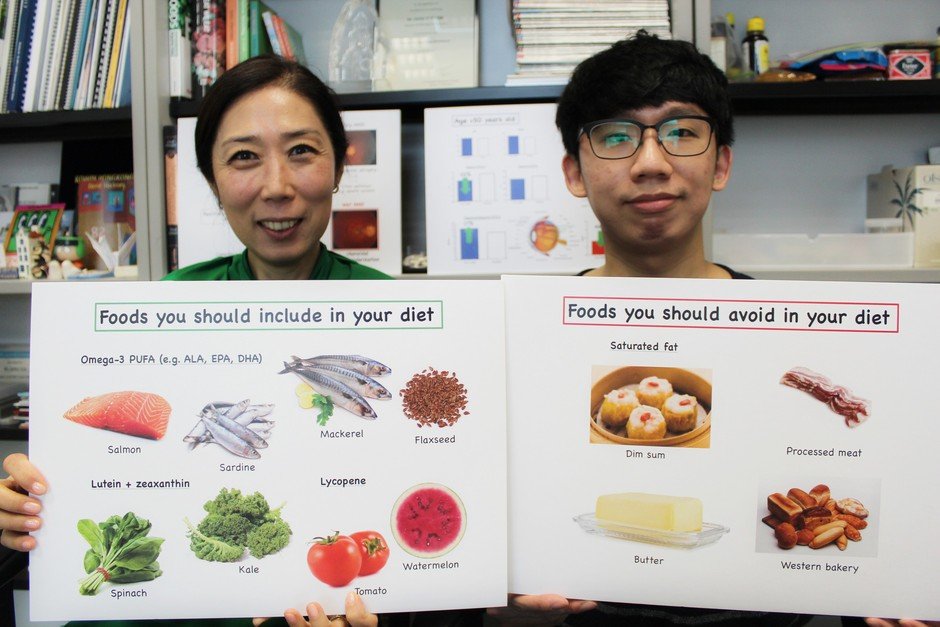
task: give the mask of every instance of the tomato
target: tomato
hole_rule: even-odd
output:
[[[350,537],[356,542],[361,554],[362,564],[358,575],[363,576],[373,574],[377,572],[383,568],[387,562],[389,557],[389,548],[383,536],[379,533],[375,531],[361,531],[350,534]]]
[[[359,573],[363,561],[357,544],[351,537],[340,535],[338,531],[325,538],[317,537],[307,552],[307,563],[312,574],[321,581],[333,587],[341,587],[350,583]]]

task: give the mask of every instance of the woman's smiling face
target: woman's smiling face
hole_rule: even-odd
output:
[[[306,98],[287,88],[270,85],[241,97],[223,115],[212,151],[212,164],[215,181],[213,188],[234,232],[248,250],[249,262],[257,279],[305,279],[310,275],[319,253],[320,241],[330,218],[333,189],[338,183],[340,174],[335,171],[334,151],[325,126],[313,106]]]

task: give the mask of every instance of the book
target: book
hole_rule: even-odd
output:
[[[117,20],[118,0],[105,0],[107,8],[101,45],[97,52],[94,79],[90,84],[92,88],[91,99],[88,103],[88,108],[101,108],[104,94]]]
[[[27,112],[36,110],[36,105],[43,68],[43,63],[46,52],[47,33],[50,13],[53,0],[37,0],[36,8],[32,25],[32,33],[30,37],[30,50],[26,70],[25,82],[20,111]]]
[[[164,126],[163,131],[164,148],[166,224],[167,230],[166,236],[167,256],[167,273],[179,268],[178,259],[178,228],[177,205],[177,176],[178,168],[177,145],[177,129],[175,124]]]
[[[67,17],[63,29],[63,41],[58,61],[58,65],[54,88],[51,90],[49,106],[50,109],[59,110],[63,108],[62,104],[69,74],[72,53],[75,43],[75,37],[82,4],[82,0],[69,0],[65,3],[67,7]]]
[[[195,21],[193,31],[193,57],[194,89],[198,92],[200,98],[226,68],[226,4],[224,0],[195,0]]]
[[[131,102],[131,82],[130,71],[131,67],[130,54],[130,30],[131,12],[129,9],[125,18],[125,27],[123,33],[120,54],[120,59],[113,100],[109,106],[114,107],[121,107],[130,106]]]
[[[284,56],[285,54],[282,48],[281,41],[278,35],[274,20],[275,13],[270,10],[262,11],[262,18],[265,28],[273,53],[279,56]]]
[[[168,43],[170,98],[192,98],[192,75],[191,71],[192,55],[192,17],[188,9],[188,3],[184,0],[170,0],[168,7]]]
[[[306,65],[307,63],[301,34],[279,15],[276,15],[276,24],[279,30],[279,35],[283,34],[284,39],[283,43],[287,49],[287,54],[290,59]]]
[[[75,97],[80,77],[81,66],[87,41],[88,32],[93,8],[93,0],[80,0],[76,16],[75,32],[68,65],[67,76],[65,81],[64,92],[61,97],[60,108],[68,110],[74,109]]]
[[[16,31],[19,4],[19,0],[0,0],[0,113],[5,109],[7,81],[9,74]]]
[[[229,69],[237,64],[239,55],[239,40],[237,32],[238,28],[238,7],[237,0],[227,0],[225,11],[225,34],[226,38],[225,57],[226,61],[224,69]]]
[[[249,0],[249,56],[253,57],[272,52],[270,43],[262,16],[263,11],[270,11],[270,8],[260,0]]]
[[[238,41],[238,52],[237,63],[248,59],[250,55],[249,28],[249,17],[248,0],[237,0],[237,11],[236,34]]]
[[[20,8],[17,20],[15,36],[6,96],[6,112],[21,112],[23,95],[25,88],[26,71],[31,45],[33,19],[35,15],[37,0],[21,0]]]
[[[76,186],[77,230],[79,235],[87,240],[104,238],[112,250],[117,250],[120,246],[134,230],[135,222],[133,207],[133,174],[83,175],[75,178]],[[87,244],[82,261],[85,267],[91,269],[106,269],[104,262],[91,246]]]
[[[118,69],[120,65],[122,48],[124,41],[124,32],[128,10],[128,5],[127,0],[119,0],[116,14],[113,39],[104,88],[104,92],[99,106],[106,108],[113,108],[115,86],[118,79]],[[114,2],[118,2],[118,0],[111,0]]]
[[[70,6],[70,0],[53,0],[50,10],[42,72],[39,82],[38,91],[34,110],[41,111],[49,111],[52,107],[52,99],[57,81],[61,59],[62,49],[66,39],[64,32],[66,28]]]
[[[93,3],[91,19],[89,24],[88,39],[84,48],[79,80],[73,108],[77,110],[87,109],[91,106],[97,65],[95,61],[101,46],[107,7],[107,0],[91,0]]]

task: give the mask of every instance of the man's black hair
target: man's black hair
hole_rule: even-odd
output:
[[[700,52],[690,42],[662,39],[640,30],[634,37],[616,43],[611,47],[585,60],[578,65],[558,102],[556,121],[567,153],[578,159],[578,136],[582,125],[598,120],[617,117],[625,111],[658,106],[670,101],[699,105],[716,123],[717,145],[731,145],[734,139],[731,104],[727,79],[708,57]]]

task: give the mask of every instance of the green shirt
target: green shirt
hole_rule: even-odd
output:
[[[163,280],[192,281],[221,280],[256,280],[247,261],[247,249],[238,255],[218,258],[184,267],[168,274]],[[370,268],[329,250],[321,244],[321,249],[309,280],[354,280],[391,279],[391,277],[377,270]],[[208,619],[141,621],[84,621],[67,623],[72,626],[93,627],[182,627],[250,627],[252,623],[250,618],[235,618],[233,619]],[[265,627],[273,627],[287,624],[283,618],[276,618],[265,623]]]
[[[253,280],[257,279],[248,264],[247,249],[239,255],[220,257],[211,260],[190,265],[169,273],[163,280],[188,281],[231,280]],[[319,256],[308,280],[357,280],[390,279],[390,276],[331,251],[321,244]]]

